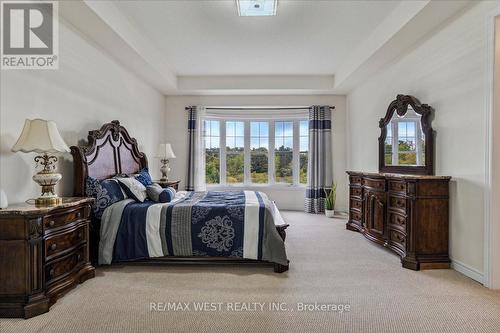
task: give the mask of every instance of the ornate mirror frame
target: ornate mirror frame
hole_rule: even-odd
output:
[[[421,104],[414,96],[398,94],[395,101],[391,102],[387,110],[385,117],[380,119],[379,124],[381,131],[379,139],[379,172],[384,173],[417,174],[418,175],[434,175],[434,132],[431,125],[432,108],[426,104]],[[404,116],[407,112],[409,104],[415,112],[421,116],[421,127],[425,137],[425,165],[421,166],[417,166],[385,165],[385,160],[384,156],[385,150],[385,143],[387,132],[386,126],[390,123],[395,112],[400,116]]]

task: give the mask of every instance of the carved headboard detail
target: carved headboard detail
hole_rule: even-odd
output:
[[[139,151],[136,139],[131,137],[126,129],[122,126],[118,120],[114,120],[110,123],[106,123],[98,130],[89,131],[88,140],[88,144],[84,146],[74,146],[70,147],[74,162],[74,196],[85,196],[85,180],[88,175],[97,179],[105,179],[121,174],[129,174],[134,173],[148,166],[147,158],[145,154]]]

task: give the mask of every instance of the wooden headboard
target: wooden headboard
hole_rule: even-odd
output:
[[[97,179],[105,179],[121,174],[129,174],[134,173],[148,166],[147,158],[145,154],[139,151],[136,139],[131,137],[126,129],[122,126],[117,119],[109,123],[104,124],[100,129],[89,131],[88,140],[88,144],[84,146],[74,146],[70,147],[74,162],[74,196],[85,196],[85,181],[87,176],[93,177]]]

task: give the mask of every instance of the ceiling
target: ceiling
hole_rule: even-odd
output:
[[[425,0],[403,1],[362,1],[278,0],[277,17],[238,17],[235,0],[129,0],[123,1],[95,0],[59,1],[59,12],[64,18],[63,22],[68,22],[129,70],[166,95],[172,95],[317,94],[346,94],[369,77],[431,35],[477,1],[466,0],[444,1]]]
[[[136,27],[146,37],[159,49],[175,74],[184,76],[213,75],[333,75],[357,45],[364,40],[385,17],[398,5],[400,1],[294,1],[278,0],[277,17],[238,17],[235,0],[223,0],[221,1],[118,1],[114,3]]]

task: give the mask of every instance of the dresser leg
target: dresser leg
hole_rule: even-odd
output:
[[[408,257],[404,257],[401,259],[402,265],[403,267],[409,269],[417,271],[420,270],[420,266],[418,261],[416,259]]]

